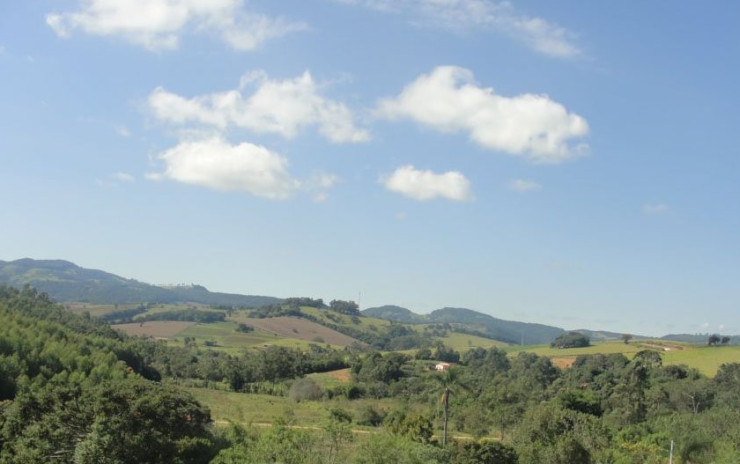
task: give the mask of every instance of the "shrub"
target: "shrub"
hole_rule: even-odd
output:
[[[289,397],[298,402],[305,400],[320,400],[323,396],[323,390],[313,379],[306,377],[294,381],[289,390]]]

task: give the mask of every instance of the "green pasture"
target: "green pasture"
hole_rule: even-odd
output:
[[[389,411],[403,407],[401,400],[387,398],[378,400],[374,399],[366,399],[348,400],[344,398],[336,398],[331,400],[311,401],[304,401],[298,402],[287,397],[232,392],[200,388],[186,388],[195,398],[210,409],[212,417],[216,422],[232,422],[246,425],[251,424],[265,424],[272,423],[279,418],[288,419],[293,425],[309,427],[324,425],[328,419],[330,409],[339,407],[350,413],[354,418],[358,417],[359,411],[370,404],[377,409]]]
[[[435,340],[439,340],[446,345],[461,353],[478,347],[486,349],[493,347],[504,348],[508,346],[507,343],[482,337],[468,334],[453,332],[449,332],[445,337],[434,337]]]
[[[704,346],[661,340],[633,340],[628,344],[618,341],[595,343],[588,347],[563,349],[553,348],[547,345],[531,346],[509,346],[504,348],[511,356],[519,352],[530,352],[542,356],[553,358],[574,358],[581,355],[622,353],[630,359],[639,351],[651,349],[661,353],[664,365],[674,365],[683,364],[696,369],[709,376],[713,376],[717,371],[720,365],[724,363],[740,363],[740,346]]]
[[[259,348],[272,345],[291,347],[302,347],[307,348],[312,342],[298,339],[282,338],[271,333],[258,329],[245,333],[237,331],[237,324],[232,321],[203,324],[197,324],[184,330],[173,339],[184,343],[184,338],[189,337],[195,340],[199,345],[204,346],[206,342],[215,342],[213,348],[233,352],[237,352],[247,348]]]
[[[721,365],[727,363],[740,363],[740,346],[734,345],[729,346],[693,346],[689,349],[668,351],[662,353],[664,364],[669,365],[683,364],[696,369],[709,376],[714,376]]]

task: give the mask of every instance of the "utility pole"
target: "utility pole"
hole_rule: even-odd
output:
[[[674,442],[672,439],[670,445],[669,464],[673,464],[673,458]]]

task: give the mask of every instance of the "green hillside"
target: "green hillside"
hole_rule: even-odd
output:
[[[565,331],[561,328],[533,323],[526,323],[499,319],[489,315],[465,308],[443,308],[426,315],[419,315],[405,308],[390,305],[373,308],[369,308],[363,311],[364,315],[407,324],[444,324],[447,329],[457,332],[473,334],[508,343],[533,345],[549,343]]]
[[[246,307],[258,307],[281,302],[280,298],[209,292],[205,287],[196,285],[178,286],[164,288],[125,278],[104,271],[83,268],[65,260],[35,260],[27,258],[9,262],[0,261],[0,283],[20,288],[25,285],[30,285],[40,291],[45,292],[59,302],[79,302],[95,304],[170,303],[189,302],[211,305]]]

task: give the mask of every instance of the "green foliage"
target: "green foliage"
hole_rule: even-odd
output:
[[[329,309],[338,313],[353,316],[358,316],[361,314],[359,310],[359,306],[353,301],[332,300],[329,305]]]
[[[368,404],[361,408],[357,416],[356,423],[359,425],[371,426],[376,427],[382,425],[385,417],[385,413],[377,409],[370,404]]]
[[[487,441],[471,442],[458,443],[454,451],[454,454],[451,460],[451,464],[488,464],[492,463],[499,464],[518,464],[518,457],[514,449],[506,445],[499,442]]]
[[[551,342],[551,347],[560,348],[573,348],[586,347],[590,345],[590,341],[588,337],[578,332],[569,332],[569,333],[558,336],[555,340]]]
[[[204,323],[221,322],[225,321],[226,315],[224,312],[199,310],[192,308],[187,309],[156,312],[147,314],[136,319],[135,322],[150,321],[188,321],[200,323]]]
[[[409,413],[403,410],[396,410],[385,416],[384,425],[393,433],[421,443],[430,443],[433,433],[433,426],[431,421],[426,417],[419,414]]]
[[[187,463],[207,462],[211,455],[214,444],[208,428],[210,420],[209,413],[185,393],[141,379],[124,379],[86,388],[50,384],[42,388],[21,393],[11,405],[3,410],[2,441],[6,444],[0,453],[0,462],[9,464],[31,462],[96,463],[100,462],[121,463],[127,462],[154,463],[170,462]]]
[[[289,397],[295,401],[313,400],[314,401],[321,399],[324,393],[322,388],[312,379],[307,377],[305,377],[295,381],[291,386],[289,393]]]
[[[358,380],[365,382],[378,382],[389,383],[392,381],[400,379],[403,375],[402,366],[410,359],[406,356],[399,353],[390,353],[384,356],[377,352],[373,352],[352,362],[351,366],[352,372]]]
[[[378,434],[361,444],[355,455],[354,464],[443,464],[448,462],[448,453],[436,447],[420,443],[402,436]]]

